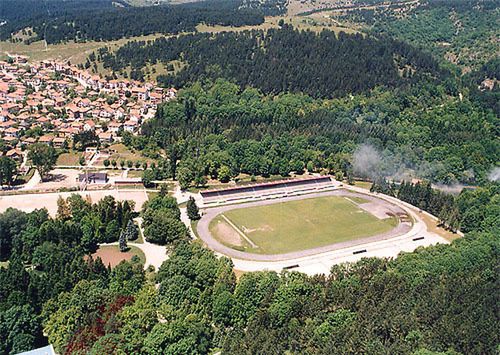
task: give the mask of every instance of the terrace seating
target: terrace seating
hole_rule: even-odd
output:
[[[329,176],[318,177],[296,180],[287,180],[246,186],[242,186],[220,190],[212,190],[199,192],[205,205],[216,205],[235,202],[242,202],[256,200],[280,198],[288,196],[294,196],[319,191],[324,191],[333,188],[332,182]]]

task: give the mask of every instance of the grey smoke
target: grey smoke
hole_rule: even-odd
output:
[[[362,144],[357,148],[353,154],[353,171],[356,177],[360,177],[369,178],[373,180],[384,178],[397,182],[406,181],[410,182],[414,179],[427,179],[434,182],[433,187],[449,193],[458,193],[470,183],[473,184],[475,180],[475,172],[471,169],[463,171],[461,175],[452,180],[448,179],[444,184],[435,178],[446,176],[447,169],[443,162],[435,161],[431,162],[420,159],[421,153],[414,148],[408,146],[400,147],[395,153],[387,149],[381,150],[370,144]],[[488,176],[488,180],[497,182],[500,181],[500,167],[494,167]],[[465,184],[460,184],[457,180],[459,180]]]
[[[356,150],[353,155],[353,169],[355,174],[364,177],[369,177],[373,179],[380,177],[382,162],[382,157],[380,152],[374,147],[370,145],[360,145]]]
[[[384,177],[391,180],[400,181],[411,181],[412,178],[418,176],[411,163],[407,161],[401,156],[396,156],[387,150],[381,151],[375,147],[369,144],[364,144],[359,146],[353,154],[353,170],[355,175],[361,177],[370,178],[373,180]]]
[[[433,188],[449,194],[456,195],[460,194],[460,193],[463,189],[467,187],[466,185],[460,184],[444,185],[446,184],[432,184]]]
[[[500,181],[500,167],[495,167],[488,175],[488,179],[491,181],[496,182]]]

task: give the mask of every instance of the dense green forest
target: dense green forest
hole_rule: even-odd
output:
[[[330,275],[307,276],[296,272],[260,272],[244,274],[237,282],[230,259],[219,258],[196,242],[188,244],[181,230],[174,239],[166,239],[171,249],[170,257],[156,273],[149,269],[145,271],[139,261],[123,262],[111,270],[98,260],[83,257],[94,250],[90,245],[98,239],[99,226],[107,218],[116,219],[123,209],[110,201],[93,206],[75,195],[60,205],[57,218],[49,218],[45,209],[27,213],[11,209],[0,215],[0,242],[10,244],[9,252],[1,256],[10,262],[0,268],[0,354],[12,354],[51,342],[61,354],[205,354],[218,349],[227,354],[314,354],[400,353],[405,354],[494,354],[499,341],[499,319],[495,310],[498,302],[498,253],[500,225],[499,184],[491,184],[486,187],[464,192],[451,203],[460,211],[459,219],[469,235],[448,245],[439,245],[400,255],[396,260],[364,259],[357,263],[333,266]],[[150,226],[180,223],[175,200],[164,193],[152,198],[142,212]],[[404,193],[425,199],[427,188],[409,187]],[[153,227],[150,236],[166,232]]]
[[[500,114],[500,58],[495,58],[485,63],[477,70],[471,72],[464,76],[464,80],[469,83],[471,98],[477,102],[483,107],[493,109],[498,117]],[[484,80],[491,80],[493,83],[493,87],[491,90],[486,88],[481,87]]]
[[[218,79],[215,83],[195,84],[180,91],[178,99],[159,107],[156,118],[145,123],[141,135],[136,137],[126,136],[123,142],[154,156],[159,147],[165,148],[172,160],[153,167],[159,178],[176,176],[183,185],[203,183],[203,175],[221,179],[219,170],[229,170],[230,178],[242,173],[267,176],[278,174],[286,176],[292,171],[300,173],[305,169],[318,172],[322,170],[345,177],[353,174],[373,178],[388,176],[398,179],[418,177],[448,184],[459,182],[473,184],[485,182],[490,171],[499,160],[498,117],[490,111],[481,109],[466,99],[452,98],[447,85],[419,85],[410,90],[375,90],[367,94],[332,100],[315,99],[303,94],[265,95],[253,88],[240,89],[238,85]],[[356,170],[356,160],[361,159],[358,146],[369,146],[374,153],[377,166],[365,171]]]
[[[0,6],[0,21],[17,21],[34,18],[38,16],[55,16],[67,13],[74,13],[83,11],[109,9],[113,7],[113,2],[122,6],[126,6],[126,2],[121,0],[87,0],[83,1],[77,0],[47,0],[43,1],[37,0],[2,0],[2,6]]]
[[[341,21],[366,25],[372,34],[392,37],[420,47],[450,61],[466,69],[475,68],[498,55],[497,39],[500,34],[498,23],[500,16],[500,9],[498,0],[479,1],[475,0],[456,0],[452,1],[432,0],[422,1],[417,7],[408,5],[404,11],[405,7],[397,4],[387,7],[381,7],[366,9],[358,9],[341,14],[335,17]]]
[[[100,50],[95,59],[103,62],[104,67],[119,72],[130,66],[133,72],[139,71],[147,65],[161,62],[166,65],[173,60],[180,60],[188,64],[174,75],[160,76],[158,80],[160,84],[181,87],[187,83],[205,79],[227,78],[235,81],[243,87],[250,86],[257,87],[265,93],[294,92],[303,92],[316,97],[332,97],[365,91],[380,85],[391,87],[412,83],[428,77],[446,76],[446,74],[430,56],[403,43],[389,40],[381,41],[374,38],[357,35],[336,34],[326,30],[318,34],[308,31],[298,31],[285,24],[282,29],[271,29],[267,31],[258,31],[232,32],[213,34],[196,34],[170,38],[162,38],[152,41],[131,41],[113,53],[105,49]]]
[[[61,11],[44,14],[33,12],[31,17],[15,18],[0,27],[0,39],[5,40],[11,38],[11,34],[29,27],[35,35],[26,41],[45,40],[49,43],[57,43],[70,40],[83,41],[89,40],[104,41],[156,33],[169,34],[175,34],[183,32],[194,32],[198,24],[203,23],[214,25],[236,26],[261,24],[264,20],[262,11],[253,9],[239,8],[240,2],[229,0],[213,0],[196,3],[191,3],[173,6],[168,5],[149,7],[110,7],[96,8]]]

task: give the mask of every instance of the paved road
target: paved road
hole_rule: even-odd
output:
[[[366,257],[397,257],[400,252],[411,252],[420,247],[425,247],[439,243],[447,243],[447,241],[436,235],[425,234],[425,238],[414,242],[412,237],[403,236],[383,241],[363,244],[362,249],[368,250],[364,253],[360,254],[353,254],[353,252],[361,249],[361,246],[352,247],[333,251],[317,255],[284,261],[272,262],[267,262],[244,260],[232,258],[235,269],[240,271],[249,272],[266,270],[280,272],[284,269],[288,269],[292,271],[299,271],[310,275],[321,274],[329,274],[330,270],[333,265],[348,262],[355,262]]]
[[[35,171],[32,177],[20,190],[31,190],[35,188],[41,181],[41,177],[37,169]]]

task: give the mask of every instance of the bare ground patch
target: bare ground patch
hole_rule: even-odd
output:
[[[383,219],[390,218],[395,215],[395,211],[391,209],[390,205],[376,201],[374,201],[367,203],[359,204],[357,205],[365,211],[373,215],[379,219]]]
[[[220,220],[216,220],[214,227],[214,235],[216,235],[220,241],[226,244],[242,247],[244,244],[239,234],[229,225],[225,222]]]
[[[125,252],[121,252],[117,246],[113,245],[114,246],[103,246],[98,249],[92,256],[94,259],[98,257],[102,259],[104,265],[107,266],[108,264],[112,267],[114,267],[124,260],[130,261],[134,255],[137,255],[141,260],[144,264],[145,257],[141,250],[135,247],[131,247],[129,251]]]

